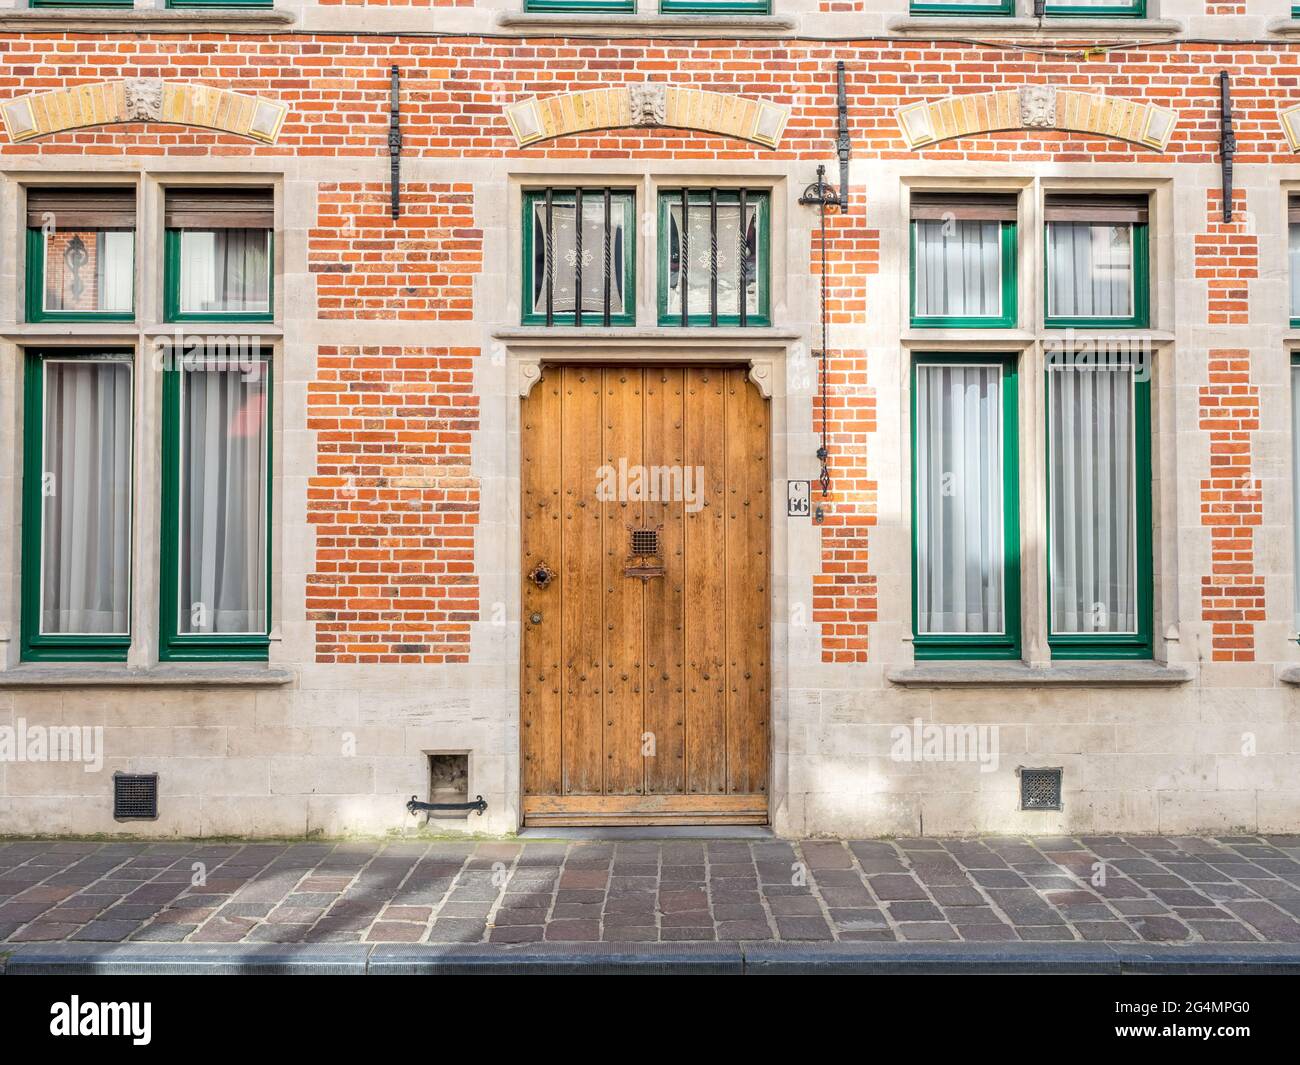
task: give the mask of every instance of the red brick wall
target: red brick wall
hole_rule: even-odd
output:
[[[323,184],[318,188],[318,225],[309,232],[308,268],[317,275],[317,305],[319,318],[357,318],[470,320],[473,316],[473,278],[482,268],[482,231],[474,227],[472,186],[468,184],[402,183],[400,218],[391,219],[389,187],[383,184]]]
[[[1249,282],[1259,276],[1258,240],[1246,210],[1246,195],[1244,190],[1236,189],[1233,198],[1233,222],[1224,223],[1222,210],[1223,196],[1221,190],[1211,189],[1207,191],[1208,214],[1206,232],[1197,235],[1195,242],[1196,277],[1206,281],[1208,289],[1208,323],[1212,325],[1244,325],[1249,323]]]
[[[316,623],[317,661],[331,663],[460,663],[468,660],[470,624],[480,616],[472,539],[479,512],[479,483],[470,470],[471,435],[479,426],[479,400],[473,390],[473,368],[478,349],[355,347],[321,347],[316,380],[308,386],[308,428],[317,433],[317,474],[308,483],[308,521],[316,527],[316,569],[307,579],[307,618]]]
[[[1215,350],[1209,352],[1209,385],[1200,389],[1200,428],[1209,435],[1210,476],[1200,483],[1202,525],[1211,531],[1211,573],[1202,577],[1202,618],[1210,624],[1212,660],[1248,662],[1255,660],[1255,625],[1264,620],[1264,579],[1254,571],[1254,529],[1262,523],[1261,485],[1252,472],[1251,433],[1259,428],[1259,389],[1250,384],[1250,353],[1245,350]]]
[[[1167,157],[1201,164],[1215,161],[1218,149],[1218,70],[1234,72],[1238,164],[1293,160],[1275,118],[1280,105],[1300,103],[1300,49],[1288,42],[1141,44],[1094,59],[1020,52],[949,41],[742,41],[352,37],[345,35],[273,35],[255,40],[228,34],[80,36],[49,34],[0,35],[0,97],[96,81],[135,77],[181,78],[284,101],[291,107],[277,145],[260,145],[229,134],[159,124],[96,127],[2,148],[12,155],[83,153],[376,156],[387,154],[389,63],[402,68],[404,151],[409,155],[552,158],[624,158],[630,152],[701,159],[827,158],[834,127],[834,61],[847,61],[855,158],[914,158],[904,146],[894,112],[901,103],[1029,83],[1076,87],[1174,107],[1181,117]],[[709,134],[654,128],[607,130],[517,150],[501,111],[502,105],[523,99],[613,83],[669,79],[707,90],[764,96],[793,108],[779,152]],[[923,150],[924,158],[1122,162],[1161,158],[1149,149],[1099,137],[1047,130],[1009,132],[964,138]]]

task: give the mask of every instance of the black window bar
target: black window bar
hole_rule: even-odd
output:
[[[584,245],[584,189],[578,186],[574,191],[575,232],[574,237],[574,326],[583,326],[584,310],[583,267]],[[611,325],[612,267],[612,187],[604,187],[601,191],[603,206],[603,303],[602,324],[607,327]],[[555,317],[554,300],[554,189],[547,187],[544,198],[546,323],[548,327],[553,326]]]
[[[679,280],[681,307],[680,322],[683,327],[689,326],[688,294],[689,290],[689,189],[683,188],[680,193],[681,220],[679,238]],[[740,327],[747,326],[748,278],[748,266],[747,189],[741,187],[738,191],[739,213],[739,269],[738,318]],[[710,188],[709,193],[710,246],[709,254],[710,272],[710,325],[716,327],[718,322],[718,188]]]

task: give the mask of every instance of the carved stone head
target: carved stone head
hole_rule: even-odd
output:
[[[629,86],[629,98],[632,125],[651,126],[663,124],[666,118],[666,90],[664,84],[647,83]]]
[[[125,97],[125,119],[129,121],[154,121],[161,120],[162,110],[163,85],[160,79],[138,78],[126,80],[123,84]]]
[[[1019,95],[1021,126],[1033,128],[1037,127],[1050,128],[1056,126],[1056,89],[1051,86],[1025,86],[1020,88]]]

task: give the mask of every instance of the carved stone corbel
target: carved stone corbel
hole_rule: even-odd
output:
[[[518,393],[521,398],[527,398],[533,387],[541,378],[541,358],[535,356],[528,358],[522,358],[517,361],[518,371]]]

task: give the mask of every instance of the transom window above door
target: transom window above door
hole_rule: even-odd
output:
[[[134,317],[135,231],[136,224],[135,193],[133,188],[30,188],[27,193],[27,321],[129,320]]]
[[[659,191],[658,302],[658,324],[689,326],[757,326],[770,324],[770,267],[769,262],[770,194],[765,190],[739,188],[681,189]]]
[[[596,186],[592,188],[551,188],[525,191],[523,227],[523,324],[591,326],[632,325],[635,321],[635,191]]]
[[[1015,194],[978,194],[958,195],[917,192],[911,198],[911,320],[914,327],[1014,327],[1017,323],[1016,222],[1017,203]]]

